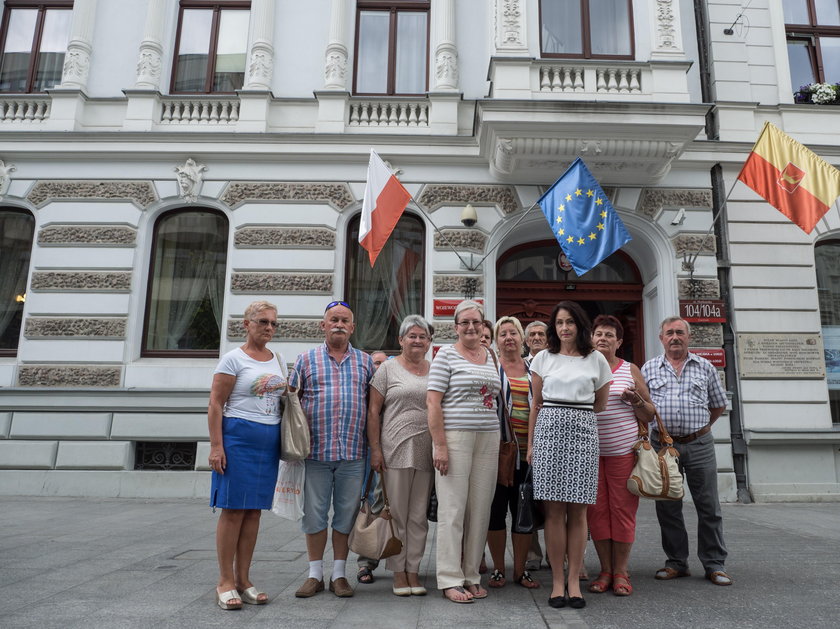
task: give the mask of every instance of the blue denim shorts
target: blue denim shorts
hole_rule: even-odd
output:
[[[350,534],[360,504],[363,487],[365,459],[337,461],[319,461],[308,459],[305,462],[306,467],[304,489],[304,515],[302,519],[302,531],[306,534],[313,534],[328,529],[330,505],[333,511],[332,528],[342,534]]]

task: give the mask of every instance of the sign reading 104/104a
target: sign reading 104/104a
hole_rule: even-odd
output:
[[[722,323],[726,322],[726,314],[723,300],[680,300],[680,316],[685,320],[689,322],[706,323]]]

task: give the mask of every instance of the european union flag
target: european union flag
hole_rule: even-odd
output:
[[[538,201],[553,233],[578,276],[582,275],[599,264],[603,260],[632,239],[598,183],[581,159],[577,158],[565,172]]]

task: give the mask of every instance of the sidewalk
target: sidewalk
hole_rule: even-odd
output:
[[[339,599],[327,591],[311,599],[294,599],[294,592],[308,573],[304,539],[297,525],[265,512],[251,575],[254,582],[269,593],[270,604],[223,613],[213,602],[217,573],[214,544],[215,517],[203,501],[187,501],[0,497],[0,584],[4,609],[0,622],[3,627],[18,628],[265,627],[323,628],[328,627],[506,628],[591,628],[728,627],[769,629],[779,627],[837,627],[840,620],[837,586],[840,581],[840,504],[724,505],[724,519],[730,558],[726,566],[736,584],[719,588],[704,580],[700,564],[692,557],[693,577],[666,582],[655,581],[652,574],[664,563],[652,503],[646,501],[640,506],[638,536],[631,561],[635,592],[630,598],[585,594],[588,605],[584,610],[555,610],[547,606],[548,588],[528,591],[512,584],[471,605],[449,604],[434,589],[434,527],[421,570],[431,593],[426,597],[395,598],[383,566],[375,572],[376,584],[358,586],[355,598]],[[590,575],[597,575],[597,559],[590,543],[586,562]],[[685,508],[694,544],[694,509]],[[347,563],[351,584],[355,585],[355,556]],[[534,574],[546,586],[551,580],[546,568]],[[327,554],[327,575],[332,558]]]

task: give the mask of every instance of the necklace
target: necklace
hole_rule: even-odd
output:
[[[479,364],[484,360],[486,360],[486,352],[484,346],[480,346],[473,350],[468,348],[461,343],[460,348],[455,347],[461,354],[471,362]]]

